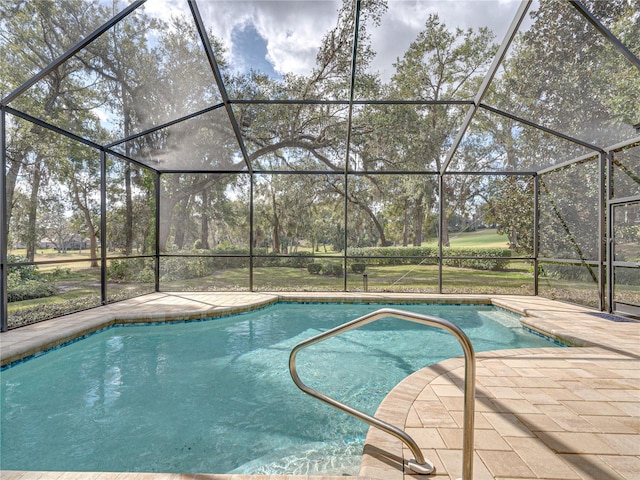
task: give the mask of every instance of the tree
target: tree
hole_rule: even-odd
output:
[[[439,101],[469,98],[473,96],[493,57],[497,48],[493,43],[493,34],[486,28],[450,31],[437,15],[430,15],[424,27],[402,58],[395,64],[396,72],[392,78],[391,87],[398,98],[418,99]],[[444,105],[433,105],[417,108],[402,106],[395,107],[389,112],[394,116],[384,122],[401,127],[393,132],[397,140],[385,138],[381,146],[385,157],[401,164],[407,170],[442,172],[444,158],[451,140],[457,133],[461,119],[460,112]],[[425,206],[436,203],[431,200],[437,191],[434,176],[405,190],[406,196],[401,201],[414,204],[415,244],[422,241],[422,227],[425,216]],[[464,203],[460,181],[457,177],[448,175],[443,180],[444,189],[442,201],[455,201]],[[471,170],[477,168],[477,154],[463,155],[464,168]],[[449,217],[445,214],[442,241],[446,247],[449,243],[447,222]]]
[[[533,256],[533,233],[534,229],[533,206],[533,179],[513,176],[505,176],[490,182],[488,189],[487,200],[483,209],[483,218],[486,223],[496,225],[498,234],[507,235],[509,240],[509,248],[525,256]]]
[[[7,93],[21,84],[29,76],[45,67],[82,36],[86,24],[95,24],[96,9],[80,0],[68,0],[63,2],[26,2],[6,3],[0,6],[2,25],[0,41],[0,56],[3,60],[3,71],[2,90]],[[95,101],[94,94],[83,86],[86,79],[81,63],[75,59],[71,59],[61,65],[15,100],[12,105],[35,116],[82,135],[92,131],[100,133],[96,115],[91,111]],[[26,169],[24,178],[29,182],[26,234],[27,258],[33,262],[37,243],[37,225],[38,197],[40,189],[49,180],[49,169],[57,156],[55,136],[41,127],[20,121],[13,121],[9,123],[8,142],[14,146],[9,149],[8,162],[7,203],[12,206],[8,211],[7,223],[11,221],[14,192],[21,175],[20,170]]]

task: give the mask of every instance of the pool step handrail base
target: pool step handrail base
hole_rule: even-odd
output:
[[[407,462],[408,468],[413,472],[417,474],[425,474],[423,475],[435,474],[436,469],[432,462],[431,463],[428,459],[424,459],[424,464],[417,463],[416,459],[412,459]]]

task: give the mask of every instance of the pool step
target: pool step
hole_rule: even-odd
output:
[[[233,470],[229,474],[252,475],[312,475],[335,476],[357,476],[360,468],[362,449],[362,442],[347,442],[342,439],[328,442],[316,442],[303,445],[288,450],[282,449],[249,462]]]
[[[499,310],[493,310],[491,311],[479,311],[477,316],[499,323],[505,327],[510,328],[521,328],[521,324],[518,317],[513,314]]]

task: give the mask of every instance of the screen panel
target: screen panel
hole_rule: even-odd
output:
[[[107,257],[133,256],[155,253],[156,235],[155,223],[156,213],[155,184],[156,175],[150,169],[146,169],[131,162],[108,155],[107,160],[106,201],[107,223],[106,236],[107,242],[106,251]]]
[[[636,146],[628,149],[613,153],[612,162],[612,181],[611,195],[612,199],[630,197],[640,195],[640,146]]]
[[[249,210],[250,186],[248,174],[210,174],[172,173],[161,175],[159,241],[160,253],[169,253],[185,255],[197,255],[203,253],[217,255],[230,254],[249,255]]]
[[[547,298],[560,300],[587,306],[598,309],[600,308],[600,297],[598,283],[598,267],[593,264],[570,264],[543,262],[539,262],[539,295]]]
[[[539,176],[540,187],[539,208],[540,215],[539,226],[539,255],[546,258],[588,260],[599,260],[599,181],[598,160],[593,160],[577,164]]]
[[[101,273],[100,262],[73,261],[50,264],[42,264],[31,266],[16,266],[8,268],[8,328],[14,328],[60,316],[101,305],[101,290],[100,283]]]
[[[212,256],[193,255],[185,256],[160,256],[160,291],[180,291],[184,292],[193,291],[197,292],[216,291],[249,291],[249,260],[246,255]]]

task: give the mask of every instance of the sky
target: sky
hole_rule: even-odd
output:
[[[276,78],[286,73],[308,74],[314,66],[317,52],[324,35],[336,25],[337,15],[341,2],[332,0],[260,0],[251,2],[240,0],[197,0],[199,10],[208,29],[212,30],[225,46],[232,70],[245,72],[252,68]],[[377,54],[370,67],[379,73],[383,80],[388,80],[392,74],[394,62],[401,57],[423,27],[429,14],[436,12],[448,27],[473,28],[488,26],[496,35],[496,43],[501,42],[520,4],[518,0],[388,0],[388,9],[379,27],[370,27],[372,47]],[[144,11],[167,19],[170,14],[189,13],[186,0],[147,0]]]

